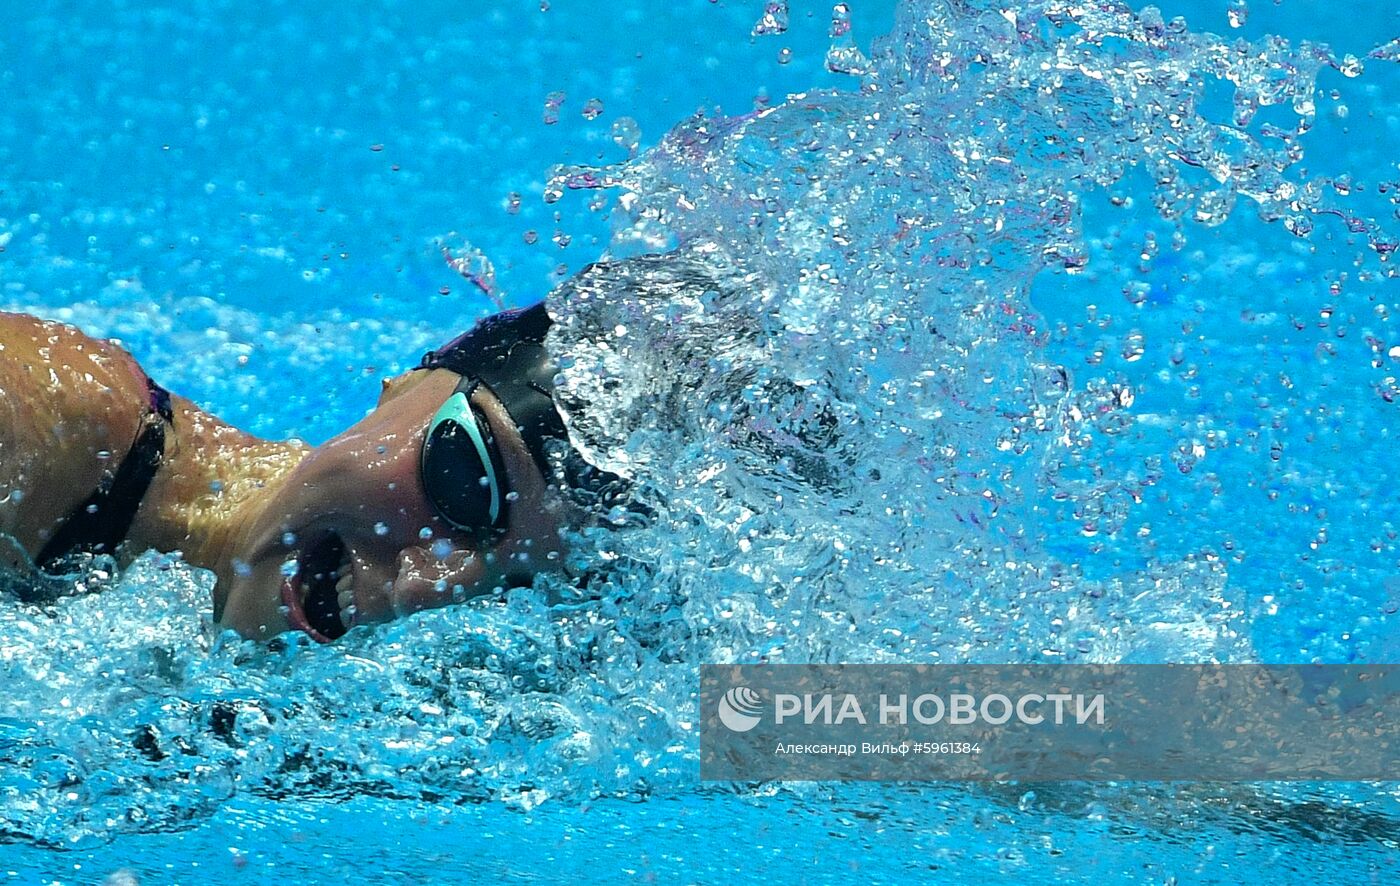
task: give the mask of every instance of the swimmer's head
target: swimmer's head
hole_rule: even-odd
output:
[[[562,556],[559,532],[569,505],[551,489],[556,457],[567,448],[567,433],[552,400],[554,365],[543,344],[550,320],[543,305],[490,317],[449,344],[425,356],[419,368],[386,383],[379,405],[369,416],[307,455],[240,534],[215,592],[215,618],[246,636],[267,637],[297,627],[319,641],[334,639],[356,624],[379,622],[532,581],[535,573],[557,568]]]

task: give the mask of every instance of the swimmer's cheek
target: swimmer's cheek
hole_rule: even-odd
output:
[[[241,574],[220,575],[218,581],[224,585],[225,591],[221,594],[216,587],[217,622],[220,628],[231,629],[247,639],[266,640],[291,629],[280,593],[281,582],[280,561],[268,560],[255,570]]]

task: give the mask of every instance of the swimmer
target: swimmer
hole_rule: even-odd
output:
[[[153,382],[124,349],[64,325],[0,312],[0,569],[21,599],[39,600],[56,585],[71,593],[83,563],[100,554],[128,558],[147,550],[180,551],[187,562],[215,573],[214,622],[249,638],[265,639],[295,628],[321,643],[334,640],[356,625],[381,622],[513,586],[531,584],[536,573],[562,568],[561,527],[578,516],[563,487],[609,481],[568,451],[565,427],[551,396],[555,366],[543,344],[550,319],[543,303],[487,318],[441,348],[427,354],[416,369],[384,382],[377,408],[321,447],[259,439],[229,425]]]

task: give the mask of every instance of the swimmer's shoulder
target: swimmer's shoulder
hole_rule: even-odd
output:
[[[71,325],[16,313],[0,312],[0,502],[0,534],[10,535],[32,554],[73,508],[86,499],[131,447],[151,402],[144,373],[134,359],[119,345],[89,336]]]
[[[66,360],[80,364],[84,361],[110,365],[115,372],[141,379],[139,367],[129,353],[117,343],[91,336],[74,326],[64,322],[43,319],[29,314],[0,311],[0,358],[12,366],[21,361],[50,364]]]
[[[133,404],[139,415],[147,399],[146,376],[137,362],[125,349],[115,342],[94,337],[69,324],[23,314],[0,311],[0,371],[11,385],[22,386],[14,395],[41,392],[54,398],[108,401]]]

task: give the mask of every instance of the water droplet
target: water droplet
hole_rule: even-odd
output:
[[[566,94],[561,91],[552,91],[546,97],[542,120],[547,125],[552,125],[557,123],[559,119],[559,110],[566,98]]]
[[[838,3],[833,6],[830,33],[830,37],[839,37],[847,35],[850,31],[850,10],[848,5],[844,3]]]
[[[288,579],[293,578],[297,575],[300,570],[298,559],[293,558],[281,563],[280,572],[283,577]]]
[[[1125,337],[1122,348],[1122,355],[1126,362],[1136,362],[1145,354],[1145,340],[1142,332],[1134,330]]]
[[[1245,24],[1248,18],[1249,12],[1248,6],[1246,0],[1229,0],[1227,8],[1227,16],[1229,23],[1232,28],[1240,28]]]
[[[611,136],[614,143],[630,152],[635,152],[640,142],[641,131],[637,122],[631,117],[624,116],[614,121],[611,128]]]
[[[453,553],[454,548],[451,542],[446,539],[437,539],[431,547],[431,552],[436,559],[440,560],[444,560]]]
[[[789,12],[787,0],[770,0],[766,3],[763,15],[755,24],[752,30],[753,36],[759,36],[785,33],[789,25]]]
[[[383,522],[375,522],[373,529],[376,535],[381,536],[387,535],[389,531],[389,527]]]
[[[282,540],[283,545],[287,547],[291,547],[295,545],[297,540],[297,536],[294,532],[288,531],[283,533]]]
[[[469,242],[463,242],[460,247],[453,249],[443,246],[443,256],[450,267],[488,296],[495,296],[497,287],[494,264],[484,252]]]
[[[521,195],[517,192],[511,192],[507,195],[505,208],[508,214],[515,215],[520,211],[522,200]]]
[[[419,538],[422,540],[427,540],[432,538],[434,534],[432,529],[427,526],[422,526],[419,531]]]

